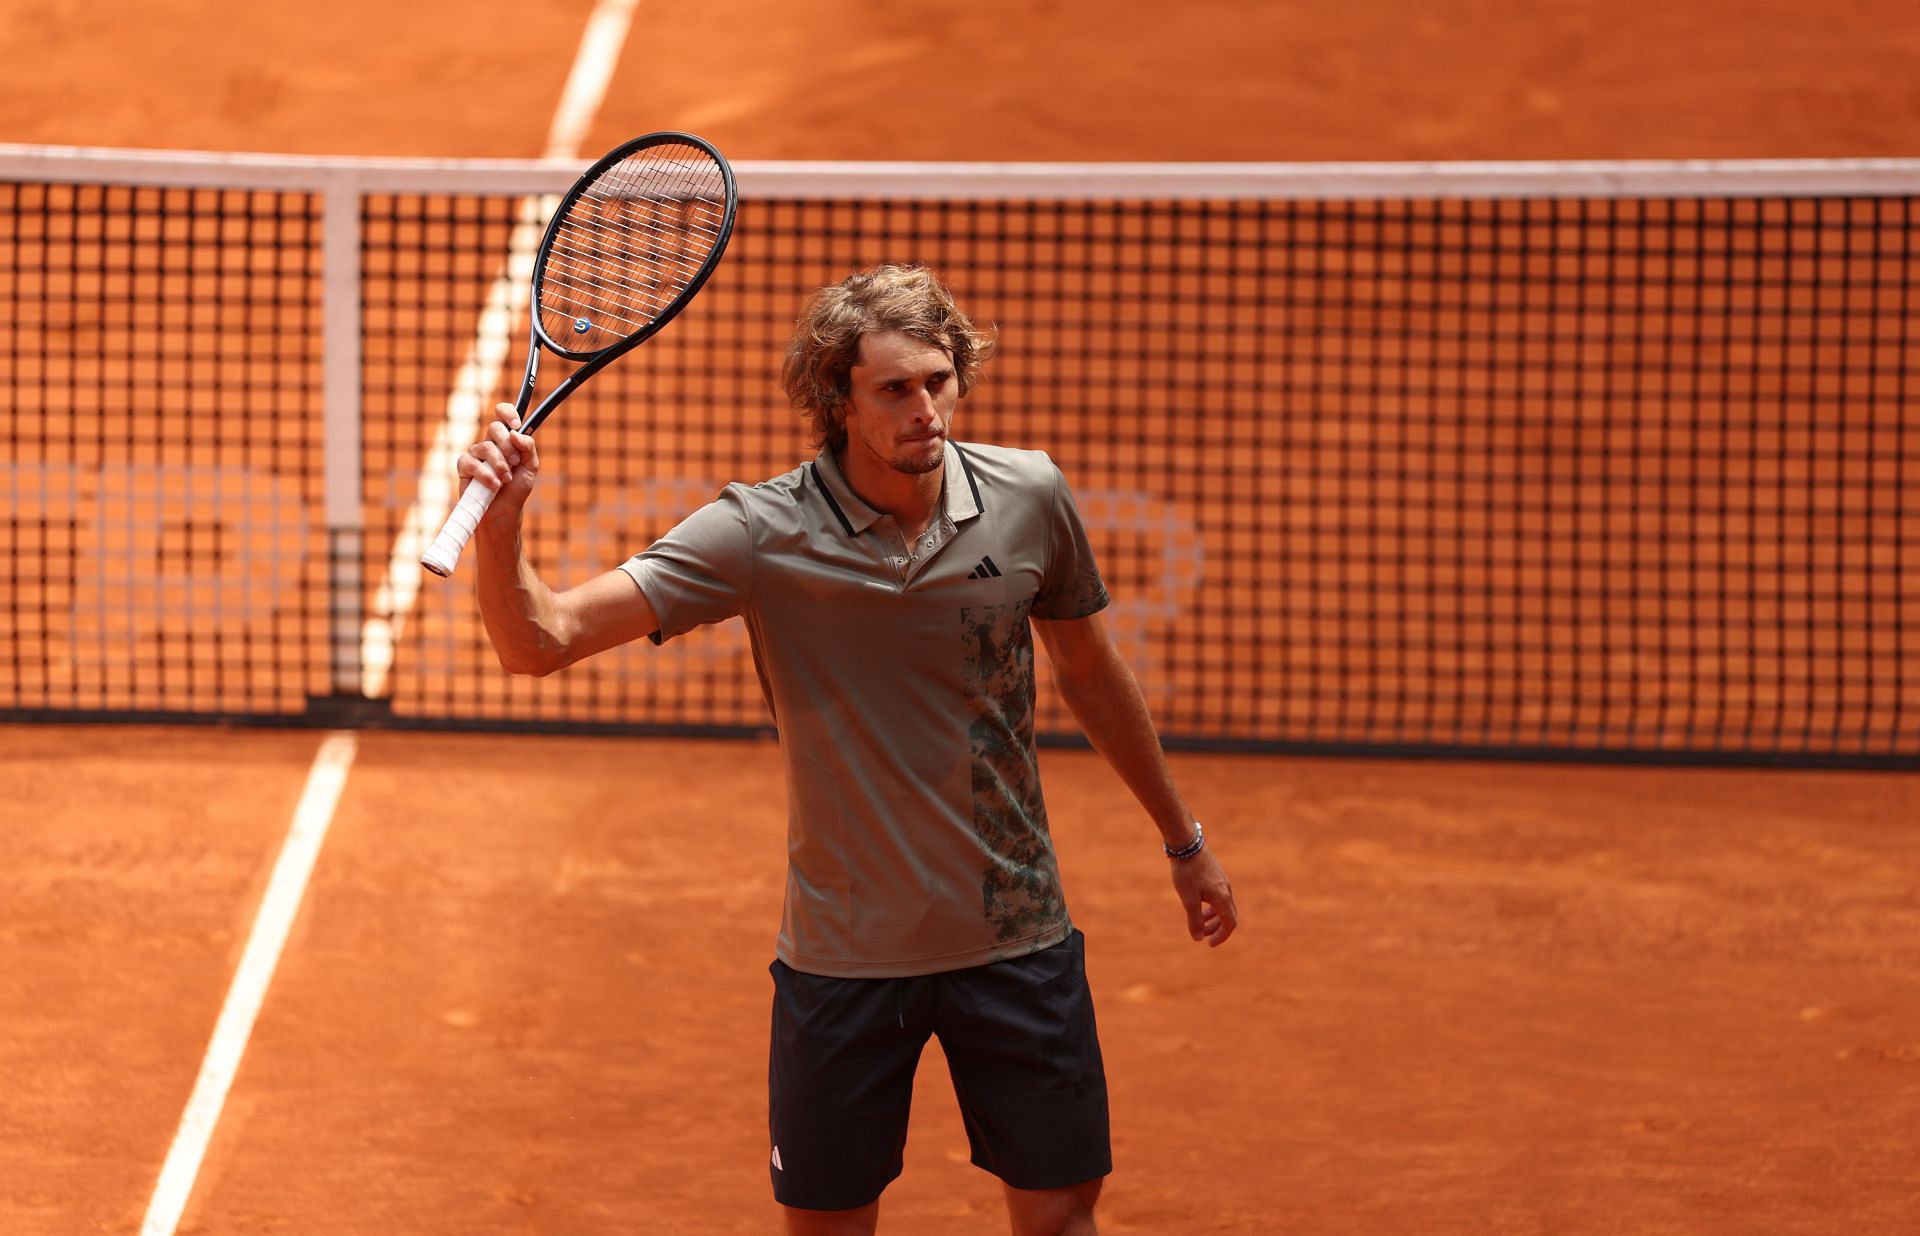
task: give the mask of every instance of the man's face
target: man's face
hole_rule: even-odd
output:
[[[945,445],[959,398],[959,383],[947,351],[901,332],[891,331],[862,336],[856,363],[851,367],[845,417],[849,452],[859,452],[896,471],[914,476],[933,471],[943,466]]]

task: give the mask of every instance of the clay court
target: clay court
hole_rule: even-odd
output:
[[[1920,780],[1911,769],[1773,768],[1175,752],[1174,769],[1233,877],[1245,924],[1217,953],[1188,942],[1149,825],[1097,756],[1049,747],[1042,760],[1069,905],[1084,932],[1113,1092],[1116,1170],[1101,1204],[1101,1231],[1119,1234],[1849,1236],[1920,1228]],[[765,1177],[766,970],[779,913],[786,800],[770,740],[369,730],[351,733],[353,763],[177,1230],[183,1233],[762,1233],[778,1229]],[[1920,18],[1889,0],[1778,14],[1735,3],[1402,6],[978,4],[959,10],[861,4],[672,6],[645,0],[583,149],[657,127],[701,131],[738,160],[1445,160],[1912,156],[1920,124]],[[28,1236],[139,1231],[312,767],[329,731],[285,726],[37,724],[1,730],[0,951],[0,1231]],[[0,15],[11,62],[0,141],[161,149],[506,158],[538,155],[590,5],[220,7],[182,0],[127,13],[60,3]],[[998,1183],[971,1166],[936,1046],[922,1064],[905,1175],[885,1194],[882,1231],[944,1236],[1005,1230]]]

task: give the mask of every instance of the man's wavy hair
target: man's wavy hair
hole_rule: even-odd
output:
[[[952,359],[960,395],[968,394],[998,345],[993,332],[977,330],[945,286],[933,273],[918,265],[884,264],[848,277],[839,284],[817,290],[804,308],[781,366],[781,382],[793,406],[805,415],[816,445],[841,451],[846,443],[845,411],[850,389],[850,371],[857,360],[862,336],[896,330],[946,351]]]

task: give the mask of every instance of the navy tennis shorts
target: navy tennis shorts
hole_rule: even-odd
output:
[[[1111,1172],[1107,1086],[1084,964],[1084,938],[1076,929],[1063,943],[1030,955],[967,969],[909,978],[849,979],[803,974],[775,960],[769,1078],[773,1186],[776,1199],[785,1206],[815,1210],[853,1209],[872,1203],[902,1170],[915,1068],[929,1036],[942,1042],[975,1164],[1019,1189],[1056,1189],[1100,1178]]]

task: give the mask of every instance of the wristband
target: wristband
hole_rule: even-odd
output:
[[[1195,836],[1192,842],[1177,850],[1169,846],[1163,846],[1168,859],[1181,860],[1190,858],[1198,854],[1204,847],[1204,833],[1199,822],[1194,820]]]

